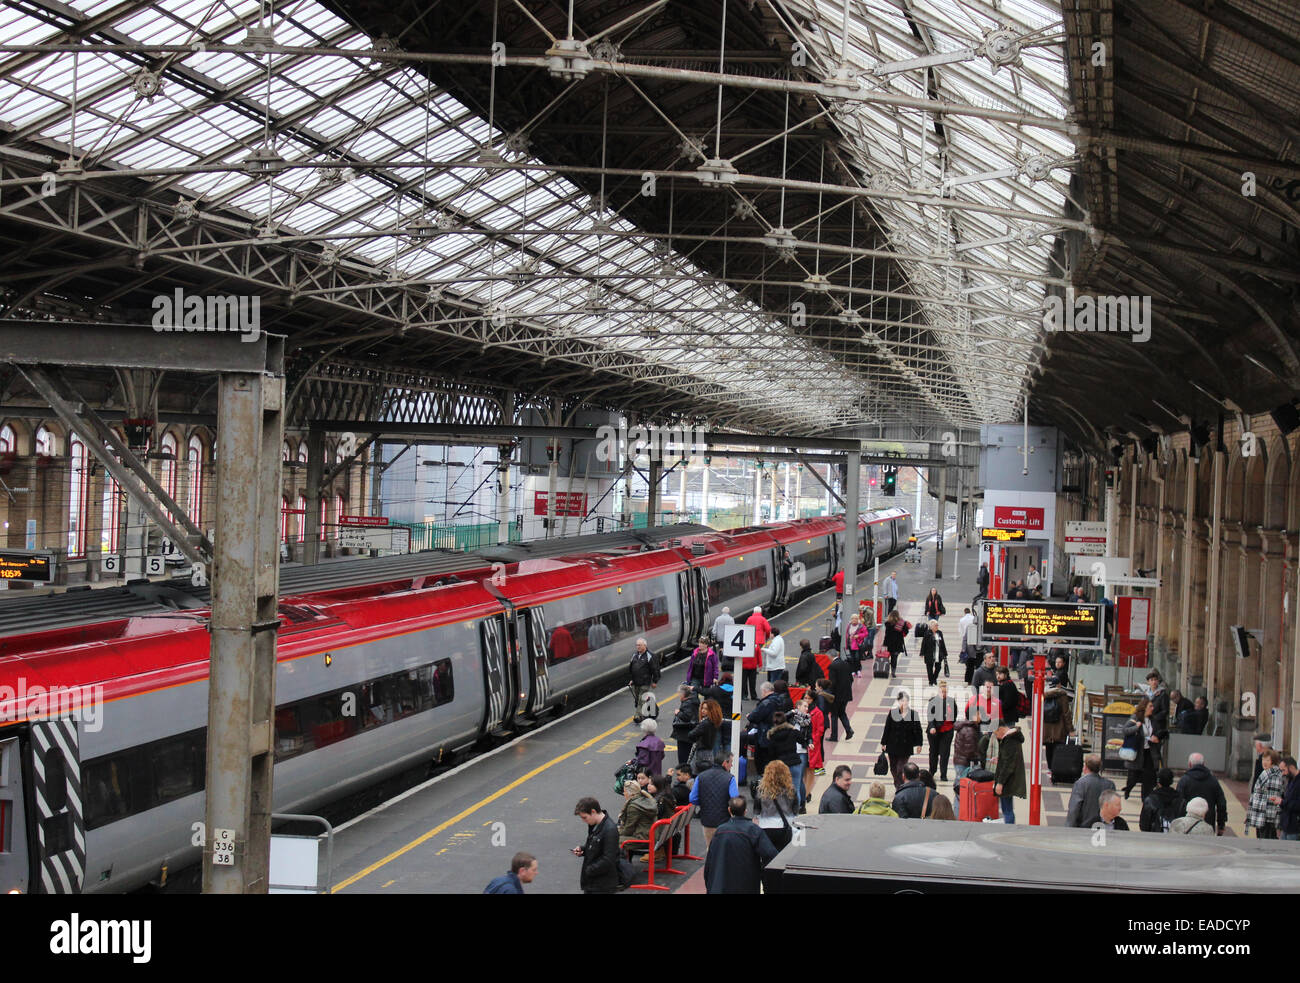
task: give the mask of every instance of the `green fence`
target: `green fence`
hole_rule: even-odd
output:
[[[414,552],[425,549],[443,549],[465,551],[498,544],[499,527],[497,523],[443,525],[435,523],[392,523],[410,529],[410,550]],[[521,529],[517,524],[509,523],[509,542],[518,542],[521,538]]]

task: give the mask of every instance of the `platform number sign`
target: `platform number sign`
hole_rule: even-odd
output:
[[[102,561],[102,570],[104,574],[111,575],[121,575],[123,568],[123,561],[121,556],[117,555],[105,555]]]
[[[756,632],[755,626],[735,624],[726,629],[723,650],[724,657],[730,657],[738,659],[755,656]]]
[[[226,828],[214,828],[212,861],[213,865],[222,866],[235,866],[235,830]]]
[[[159,555],[153,555],[144,557],[144,572],[146,576],[161,576],[165,571],[165,560],[163,556]]]

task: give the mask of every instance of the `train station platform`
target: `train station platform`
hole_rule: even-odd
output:
[[[539,858],[539,874],[526,890],[535,894],[577,894],[581,860],[569,851],[585,839],[586,829],[572,812],[578,798],[592,795],[616,818],[623,800],[613,789],[615,771],[631,757],[642,732],[633,725],[631,692],[624,688],[400,795],[337,828],[334,850],[333,892],[346,893],[474,893],[507,869],[514,853],[525,850]],[[846,764],[853,768],[852,798],[862,801],[872,781],[885,781],[888,798],[893,796],[892,781],[872,775],[886,715],[900,688],[908,689],[913,707],[923,711],[930,696],[917,639],[908,638],[908,653],[899,659],[897,679],[872,679],[868,669],[855,684],[850,716],[855,738],[825,743],[826,774],[816,780],[808,810],[812,814],[837,765]],[[925,542],[920,566],[896,557],[880,564],[881,582],[894,572],[899,582],[899,610],[913,624],[921,619],[926,592],[937,585],[948,612],[939,622],[949,644],[952,695],[962,707],[969,692],[958,657],[958,621],[976,591],[979,549],[955,545],[948,539],[943,581],[934,580],[934,542]],[[832,611],[835,593],[826,589],[771,618],[786,637],[792,672],[801,636],[817,639]],[[661,734],[667,745],[665,768],[676,763],[676,748],[669,730],[685,668],[683,662],[666,670],[659,685]],[[1064,827],[1070,786],[1043,786],[1043,823]],[[702,862],[676,861],[686,875],[657,878],[676,893],[704,893]],[[1241,835],[1245,822],[1246,785],[1221,779],[1228,797],[1230,824],[1226,835]],[[1123,817],[1136,829],[1141,806],[1138,789],[1124,805]],[[871,571],[860,572],[855,595],[860,599],[872,597]],[[1028,824],[1029,800],[1016,800],[1016,823]],[[695,854],[702,855],[703,838],[697,823],[691,839]],[[940,792],[951,797],[955,768],[950,768],[948,782],[937,782]],[[926,768],[928,749],[912,759]],[[1108,774],[1122,789],[1123,773]]]

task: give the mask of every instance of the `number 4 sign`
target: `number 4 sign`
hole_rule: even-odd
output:
[[[736,624],[726,630],[722,653],[723,657],[741,658],[754,656],[756,640],[755,627],[751,625],[742,625]]]

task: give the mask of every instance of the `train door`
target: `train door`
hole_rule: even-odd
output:
[[[770,559],[774,576],[773,581],[774,590],[773,597],[773,604],[778,607],[783,607],[788,601],[788,579],[783,576],[783,568],[781,558],[782,547],[778,546],[770,551]]]
[[[23,775],[20,740],[16,731],[8,731],[12,736],[0,738],[0,893],[16,891],[26,894],[29,890],[29,871],[31,860],[28,854],[27,816],[23,791]]]
[[[522,679],[526,679],[525,685],[521,687],[521,711],[531,716],[537,716],[551,701],[551,683],[548,673],[545,617],[541,606],[516,612],[516,624],[522,628],[522,635],[519,658]]]
[[[32,830],[30,868],[34,890],[47,894],[73,894],[81,892],[86,859],[86,848],[77,720],[70,718],[30,722],[28,733],[24,790],[32,808],[28,828]]]
[[[707,623],[708,608],[707,587],[702,569],[692,565],[678,574],[682,627],[679,646],[682,650],[689,650],[693,648],[697,640],[704,635],[708,627]]]
[[[874,560],[875,542],[875,529],[872,525],[868,524],[866,528],[866,552],[865,550],[866,565],[870,566]]]
[[[493,733],[501,730],[504,723],[510,719],[516,690],[511,670],[510,643],[505,616],[498,614],[484,619],[480,624],[480,636],[485,694],[485,710],[481,729],[483,733]]]

